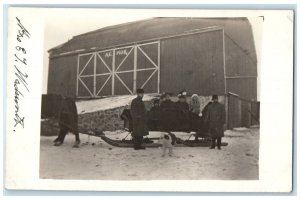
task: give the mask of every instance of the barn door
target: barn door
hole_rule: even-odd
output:
[[[154,43],[149,43],[137,45],[136,52],[136,56],[137,60],[136,65],[136,84],[135,88],[142,88],[144,89],[146,93],[159,93],[159,66],[160,52],[159,42],[152,42]]]
[[[135,55],[134,50],[135,52],[135,47],[133,46],[128,46],[130,47],[126,47],[115,49],[115,60],[114,67],[115,71],[114,76],[114,95],[134,94],[134,86],[133,82],[134,76]]]
[[[95,65],[94,67],[96,55],[95,53],[89,53],[87,54],[83,54],[78,56],[78,66],[77,71],[78,69],[77,76],[77,96],[82,97],[89,97],[94,96],[94,85],[95,69]]]
[[[97,97],[104,96],[108,96],[112,95],[113,91],[112,91],[113,71],[113,61],[114,51],[112,50],[108,50],[106,51],[101,51],[96,53],[95,72],[95,96]]]
[[[112,91],[113,61],[113,50],[109,50],[107,51],[103,51],[85,54],[78,55],[78,67],[77,88],[77,97],[95,97],[112,95]]]
[[[117,95],[134,94],[137,88],[143,88],[146,93],[159,93],[160,53],[160,42],[153,42],[136,45],[128,46],[90,53],[78,55],[77,90],[77,97],[95,97]]]

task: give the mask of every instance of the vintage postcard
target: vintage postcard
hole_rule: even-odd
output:
[[[288,192],[292,191],[293,105],[293,49],[294,13],[290,10],[271,11],[257,10],[171,10],[139,9],[21,8],[9,7],[8,13],[7,99],[5,185],[7,189],[122,191],[244,192]]]

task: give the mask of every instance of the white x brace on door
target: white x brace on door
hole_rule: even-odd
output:
[[[77,97],[94,97],[129,94],[134,94],[137,88],[144,88],[146,93],[159,93],[160,63],[160,45],[159,41],[154,42],[128,46],[101,51],[83,54],[78,55],[77,78]]]

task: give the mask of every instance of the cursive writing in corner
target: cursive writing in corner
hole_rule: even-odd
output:
[[[16,40],[18,44],[18,45],[15,46],[14,57],[14,71],[15,69],[14,76],[15,76],[14,83],[14,118],[13,117],[14,123],[14,130],[12,131],[16,132],[16,128],[19,127],[24,128],[25,122],[25,116],[20,113],[22,113],[21,104],[22,98],[25,98],[25,93],[23,92],[29,92],[29,87],[28,80],[29,76],[26,72],[28,69],[27,50],[26,43],[22,42],[26,39],[30,39],[31,35],[27,28],[22,24],[21,20],[17,17],[16,18],[16,24],[18,28],[16,35]]]

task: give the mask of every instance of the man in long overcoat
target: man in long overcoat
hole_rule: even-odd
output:
[[[144,90],[142,89],[137,89],[137,97],[134,99],[133,100],[131,104],[131,114],[133,122],[133,133],[132,133],[134,144],[134,149],[137,150],[141,149],[145,149],[145,147],[142,147],[143,136],[145,136],[149,134],[147,124],[147,113],[144,102],[143,103]]]
[[[221,140],[223,136],[224,138],[224,128],[223,128],[226,121],[226,119],[225,106],[218,102],[218,97],[217,95],[213,95],[212,98],[212,102],[208,107],[207,111],[206,120],[204,120],[208,123],[209,127],[210,134],[212,139],[212,143],[210,149],[214,149],[216,145],[216,141],[217,139],[217,143],[218,149],[221,149]]]

